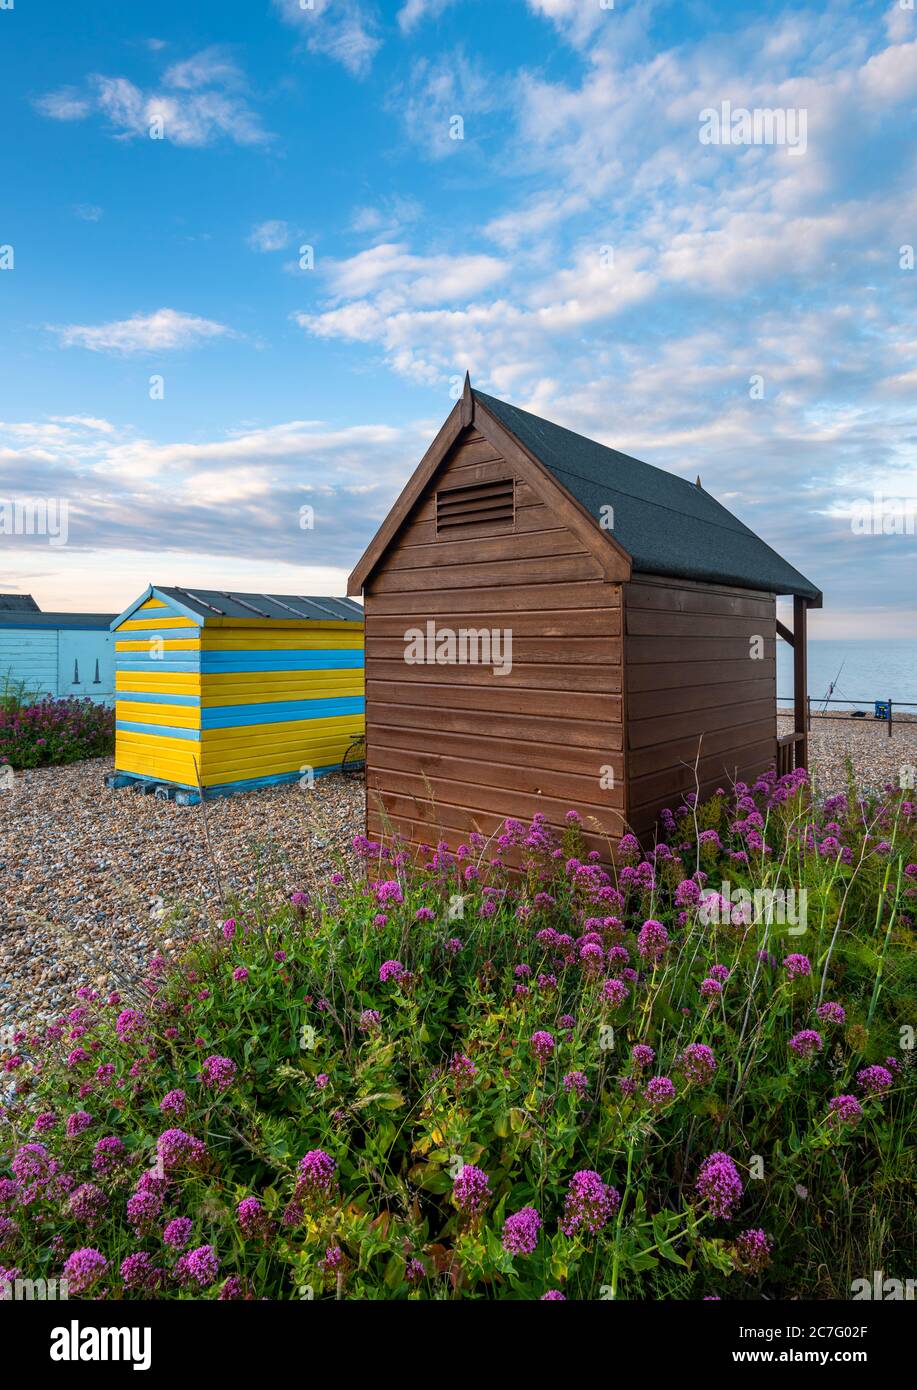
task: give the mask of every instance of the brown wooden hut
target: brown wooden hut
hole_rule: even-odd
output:
[[[676,805],[698,782],[701,794],[776,766],[781,774],[806,761],[806,612],[821,603],[821,592],[701,487],[472,389],[467,376],[463,393],[349,579],[348,594],[364,596],[366,653],[367,820],[371,836],[393,828],[416,844],[444,839],[454,846],[476,828],[488,836],[509,816],[525,820],[540,810],[556,825],[572,807],[596,835],[595,848],[630,829],[642,837],[651,834],[661,808]],[[795,733],[777,740],[775,642],[778,633],[795,646]],[[793,632],[776,619],[777,594],[794,596]]]

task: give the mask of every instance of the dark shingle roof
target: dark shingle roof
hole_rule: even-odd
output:
[[[599,523],[609,504],[614,512],[612,535],[631,557],[635,571],[715,582],[820,600],[818,589],[706,491],[677,476],[619,452],[476,390],[474,395]]]
[[[362,606],[350,599],[319,596],[277,595],[231,591],[214,591],[196,588],[192,590],[176,587],[156,586],[157,592],[169,597],[203,617],[268,618],[292,621],[298,618],[319,621],[362,621],[364,616]]]
[[[21,612],[39,612],[39,606],[30,594],[0,594],[0,611]]]

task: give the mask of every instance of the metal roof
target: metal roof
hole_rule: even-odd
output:
[[[61,613],[30,611],[0,611],[0,628],[41,629],[109,629],[115,615],[92,613]]]
[[[476,390],[473,395],[584,508],[599,525],[613,507],[612,535],[631,557],[634,571],[728,584],[780,594],[793,594],[820,602],[820,590],[708,493],[685,479],[624,454]]]
[[[344,621],[363,622],[363,607],[351,599],[330,597],[190,589],[156,585],[155,591],[173,600],[204,618],[227,617],[237,618],[327,621]]]
[[[39,606],[30,594],[0,594],[0,612],[12,611],[17,612],[25,611],[32,612],[39,612]]]

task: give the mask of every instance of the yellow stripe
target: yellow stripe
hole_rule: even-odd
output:
[[[363,731],[364,715],[342,715],[318,719],[292,720],[203,730],[202,747],[207,751],[238,747],[242,749],[255,745],[260,749],[264,747],[300,744],[308,740],[349,733],[351,737]]]
[[[116,720],[138,723],[162,725],[171,727],[197,729],[201,727],[200,706],[179,706],[116,700]]]
[[[152,669],[147,672],[116,672],[115,682],[117,691],[146,693],[151,692],[166,694],[187,694],[201,696],[201,677],[199,672],[177,673],[160,672]]]
[[[161,629],[181,627],[197,627],[201,624],[190,618],[184,617],[169,617],[161,618],[157,617],[155,621],[140,619],[131,619],[121,624],[115,631],[120,632],[141,629]]]
[[[155,608],[165,608],[169,606],[162,601],[154,598],[150,598],[139,606],[139,611]]]
[[[115,642],[116,651],[149,651],[151,642],[161,643],[161,650],[200,650],[202,645],[200,639],[174,639],[148,638],[120,641]]]

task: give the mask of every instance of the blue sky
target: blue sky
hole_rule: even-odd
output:
[[[917,636],[916,537],[854,534],[850,512],[865,498],[917,499],[917,274],[906,252],[917,242],[917,17],[909,2],[812,5],[639,3],[584,0],[304,0],[26,3],[0,10],[0,247],[13,247],[13,267],[0,272],[0,500],[24,494],[68,501],[68,544],[51,547],[43,537],[0,536],[0,589],[32,591],[42,606],[120,611],[148,583],[342,593],[345,578],[452,404],[451,390],[467,366],[479,387],[702,483],[826,591],[814,636]],[[722,105],[806,112],[805,146],[703,144],[699,113]],[[302,505],[315,507],[315,529],[300,528]]]

